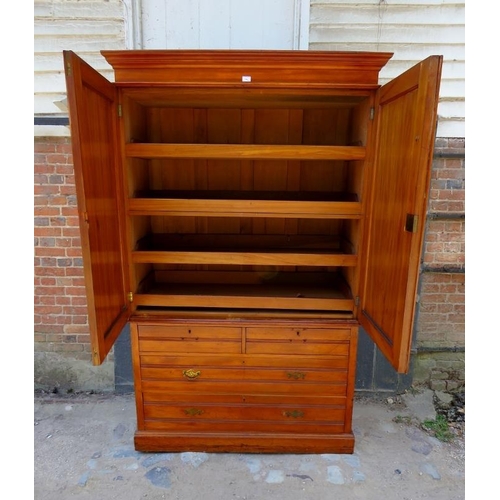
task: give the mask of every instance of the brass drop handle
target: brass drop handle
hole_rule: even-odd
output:
[[[190,369],[183,370],[183,376],[187,378],[189,380],[193,380],[200,376],[201,375],[201,371],[190,368]]]
[[[300,418],[304,416],[304,412],[299,410],[294,410],[292,411],[284,411],[283,414],[285,417],[292,418]]]
[[[299,379],[304,380],[306,376],[306,374],[305,373],[296,371],[297,372],[287,372],[287,376],[289,380],[290,379],[299,380]]]

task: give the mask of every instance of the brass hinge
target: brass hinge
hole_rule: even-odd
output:
[[[120,117],[121,119],[122,115],[122,105],[120,104],[119,103],[117,107],[117,111],[118,117]]]
[[[374,107],[371,107],[370,109],[370,113],[369,117],[371,121],[372,120],[374,119],[375,110]]]
[[[93,356],[97,361],[98,357],[98,353],[97,348],[93,348]]]
[[[127,297],[129,302],[133,302],[133,292],[128,292]]]
[[[66,72],[68,76],[71,76],[72,66],[71,68],[71,63],[68,61],[67,60],[66,67]]]
[[[356,296],[354,300],[355,306],[359,306],[360,301],[359,296]]]
[[[83,213],[82,211],[83,218],[85,222],[86,223],[88,224],[89,222],[88,213],[89,212],[85,211]]]

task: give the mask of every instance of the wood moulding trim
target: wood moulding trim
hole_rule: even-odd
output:
[[[129,82],[144,84],[156,82],[206,84],[211,82],[245,86],[252,88],[254,84],[276,86],[325,84],[332,88],[337,85],[364,86],[378,85],[378,73],[391,57],[393,53],[271,50],[149,50],[129,51],[125,50],[105,51],[100,51],[115,71],[115,78],[118,83]]]

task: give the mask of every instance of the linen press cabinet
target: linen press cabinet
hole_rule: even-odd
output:
[[[155,50],[151,51],[102,51],[116,74],[111,83],[71,51],[64,52],[73,151],[94,363],[101,364],[126,323],[130,321],[137,415],[136,449],[144,451],[305,452],[352,453],[355,440],[351,429],[358,326],[362,325],[397,371],[407,372],[433,148],[442,56],[431,56],[381,88],[377,74],[393,54],[356,52]]]

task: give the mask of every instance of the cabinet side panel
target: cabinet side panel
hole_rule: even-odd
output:
[[[144,407],[142,385],[141,361],[140,356],[138,336],[138,325],[132,322],[130,327],[131,337],[132,359],[134,382],[136,407],[137,423],[137,430],[144,430]]]

